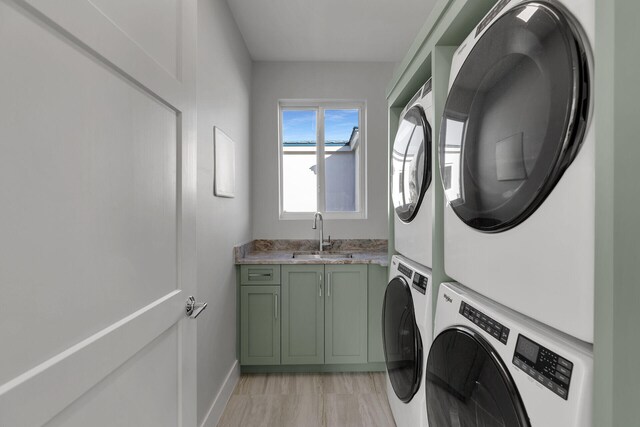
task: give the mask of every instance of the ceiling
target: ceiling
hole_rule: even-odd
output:
[[[434,6],[436,0],[227,0],[252,57],[255,61],[371,61],[396,62],[402,59]]]

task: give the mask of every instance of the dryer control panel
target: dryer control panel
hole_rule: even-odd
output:
[[[567,401],[573,365],[573,363],[565,359],[554,352],[538,344],[522,335],[519,335],[514,354],[513,363],[524,372],[565,400]]]

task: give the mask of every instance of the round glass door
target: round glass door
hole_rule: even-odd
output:
[[[418,390],[422,373],[423,348],[422,342],[416,321],[412,295],[408,284],[402,277],[396,277],[388,284],[385,294],[383,306],[383,342],[387,369],[390,381],[397,397],[405,403],[410,401]]]
[[[421,107],[415,106],[407,111],[402,119],[393,145],[392,162],[392,197],[396,213],[402,221],[409,222],[414,218],[420,207],[423,197],[431,182],[431,128]]]
[[[516,226],[533,213],[553,189],[577,153],[584,136],[589,108],[589,77],[586,56],[577,32],[560,10],[547,3],[529,2],[514,7],[491,25],[473,47],[453,83],[445,107],[440,143],[440,164],[446,196],[453,210],[468,225],[483,232],[499,232]]]
[[[474,427],[481,426],[504,427],[530,427],[530,423],[518,392],[510,375],[499,357],[487,342],[472,331],[465,328],[447,329],[435,339],[431,347],[427,363],[426,386],[427,413],[430,426],[447,427]]]

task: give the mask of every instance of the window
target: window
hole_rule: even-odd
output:
[[[279,105],[279,119],[280,219],[303,219],[310,218],[312,213],[319,211],[323,213],[325,218],[342,219],[366,217],[365,206],[365,154],[364,103],[342,101],[306,102],[281,101]]]

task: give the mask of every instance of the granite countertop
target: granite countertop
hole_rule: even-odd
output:
[[[293,258],[293,253],[302,252],[314,252],[318,250],[318,240],[255,240],[234,248],[235,264],[371,264],[377,264],[383,266],[388,266],[387,240],[381,239],[350,239],[348,240],[333,240],[330,248],[324,249],[326,254],[347,253],[352,254],[351,258],[324,257],[308,259]]]

